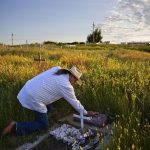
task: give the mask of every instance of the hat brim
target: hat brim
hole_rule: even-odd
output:
[[[68,70],[77,80],[77,84],[81,86],[82,84],[82,80],[74,75],[71,70],[67,69],[65,70]]]

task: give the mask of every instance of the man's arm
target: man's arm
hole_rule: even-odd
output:
[[[86,114],[87,116],[87,111],[85,110],[83,106],[80,102],[79,99],[78,101],[75,95],[73,87],[69,87],[61,86],[61,93],[65,100],[70,104],[71,104],[74,109],[80,113],[80,110],[82,110],[85,116]]]

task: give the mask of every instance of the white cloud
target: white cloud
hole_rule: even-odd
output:
[[[110,16],[105,19],[104,23],[101,28],[104,38],[104,40],[111,40],[120,42],[123,41],[150,41],[150,0],[116,0],[116,5]]]

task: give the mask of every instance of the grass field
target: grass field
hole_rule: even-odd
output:
[[[16,97],[19,91],[26,81],[35,76],[39,73],[53,66],[59,66],[67,68],[74,64],[78,66],[83,73],[83,83],[82,87],[75,86],[75,92],[78,99],[80,100],[87,110],[93,110],[101,113],[105,113],[109,116],[110,120],[114,120],[112,134],[112,140],[108,146],[108,149],[113,150],[119,149],[123,150],[134,149],[149,149],[150,147],[150,87],[150,46],[131,46],[107,45],[78,45],[73,49],[67,48],[63,45],[46,45],[40,49],[34,45],[27,47],[24,46],[20,47],[12,47],[0,46],[0,123],[0,131],[4,127],[11,118],[21,121],[26,120],[31,120],[33,116],[32,116],[31,112],[26,110],[21,107]],[[28,140],[32,137],[27,137],[17,138],[9,136],[7,138],[0,141],[0,146],[4,149],[10,149],[10,147],[14,147],[23,142]],[[72,108],[65,101],[56,103],[58,109],[55,120],[63,114],[71,112]],[[39,53],[46,61],[39,62],[33,60],[39,57]],[[60,109],[62,105],[65,105],[64,109]]]

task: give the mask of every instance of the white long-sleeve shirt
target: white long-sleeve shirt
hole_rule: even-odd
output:
[[[53,74],[62,68],[58,67],[54,67],[36,76],[30,80],[26,83],[19,93],[17,97],[23,107],[33,110],[43,113],[46,113],[47,111],[46,105],[50,104],[60,99],[61,98],[63,98],[73,106],[76,111],[80,112],[81,109],[85,115],[87,112],[82,105],[79,100],[78,101],[75,95],[74,90],[74,89],[69,80],[69,75],[67,74],[57,75]]]

